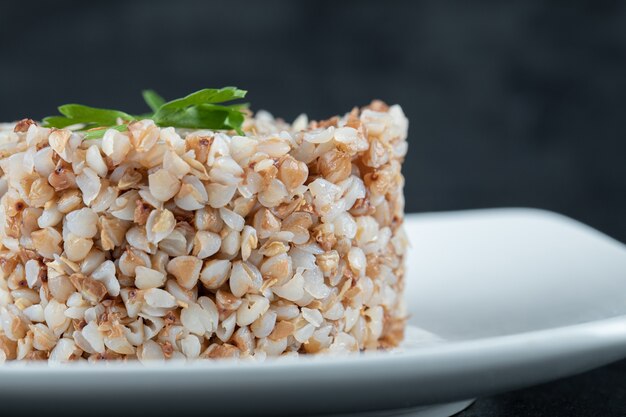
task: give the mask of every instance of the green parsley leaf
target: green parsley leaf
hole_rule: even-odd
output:
[[[170,126],[178,128],[227,130],[234,128],[228,122],[230,111],[226,110],[210,108],[206,106],[197,106],[191,107],[168,116],[164,116],[159,122],[160,125],[166,126]]]
[[[142,92],[145,101],[154,113],[134,116],[121,111],[97,108],[76,104],[69,104],[58,107],[61,116],[51,116],[43,119],[45,127],[64,128],[77,125],[77,130],[88,130],[85,139],[101,138],[108,127],[122,131],[127,129],[126,123],[136,120],[145,119],[151,119],[159,126],[168,126],[180,128],[223,130],[236,130],[239,134],[243,134],[242,127],[245,117],[244,113],[248,106],[245,102],[226,105],[222,103],[244,98],[247,92],[232,86],[219,89],[203,89],[184,97],[167,102],[153,90],[146,90]]]
[[[131,121],[136,119],[132,116],[123,112],[115,110],[96,108],[78,104],[67,104],[59,107],[58,109],[61,114],[72,120],[84,123],[102,125],[113,125],[117,123],[117,119],[119,119]]]
[[[183,98],[173,100],[162,105],[155,113],[155,117],[158,118],[160,113],[167,113],[183,109],[195,105],[221,103],[237,99],[244,98],[247,92],[244,90],[240,90],[235,87],[227,87],[220,89],[204,89],[193,93]]]
[[[63,128],[77,124],[83,124],[74,120],[63,116],[49,116],[42,119],[43,126],[48,127]]]
[[[103,137],[107,130],[112,129],[119,131],[126,131],[129,127],[126,125],[114,125],[116,126],[102,127],[97,128],[87,131],[84,137],[85,140],[95,139],[99,139]]]
[[[166,103],[165,99],[164,99],[153,90],[144,90],[142,93],[145,103],[150,107],[153,112],[157,112],[160,107]]]

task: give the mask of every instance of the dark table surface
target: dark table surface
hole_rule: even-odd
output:
[[[567,417],[619,417],[626,416],[626,360],[582,374],[526,389],[516,391],[480,399],[463,412],[459,413],[456,417]]]

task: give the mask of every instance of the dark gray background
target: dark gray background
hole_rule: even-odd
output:
[[[239,1],[235,2],[171,1],[17,1],[0,2],[0,119],[9,120],[26,116],[40,117],[54,112],[58,104],[73,102],[138,111],[144,110],[139,93],[142,88],[152,87],[171,99],[203,87],[234,85],[248,89],[253,109],[265,108],[289,120],[303,112],[317,118],[344,112],[375,97],[401,104],[410,119],[410,152],[406,166],[408,211],[445,210],[500,206],[529,206],[546,208],[568,214],[626,241],[626,163],[626,2],[473,1],[375,2],[321,1]]]
[[[226,2],[178,1],[3,1],[0,6],[0,120],[46,116],[62,103],[75,102],[136,112],[144,111],[139,92],[144,88],[154,88],[170,99],[200,88],[234,85],[248,90],[253,109],[265,108],[290,121],[302,111],[317,119],[344,112],[377,98],[402,105],[410,120],[410,152],[405,166],[407,211],[449,210],[501,206],[533,206],[568,214],[626,242],[626,121],[626,2],[474,1],[367,2],[337,1],[248,1]],[[558,385],[478,403],[474,408],[484,415],[553,415],[555,395],[568,404],[578,400],[580,415],[592,415],[594,400],[606,415],[623,415],[626,374],[613,369],[603,370],[617,391],[599,391],[590,399],[584,396],[590,379],[576,379]],[[605,401],[621,393],[615,409]]]

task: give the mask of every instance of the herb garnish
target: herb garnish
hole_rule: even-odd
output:
[[[75,125],[83,125],[77,130],[86,130],[85,139],[92,139],[101,138],[108,128],[113,128],[120,131],[126,130],[128,122],[144,119],[152,119],[158,126],[165,127],[169,126],[179,128],[223,130],[235,130],[241,134],[241,129],[244,119],[243,111],[247,108],[247,104],[223,104],[238,99],[244,98],[247,92],[232,86],[219,89],[202,89],[184,97],[167,102],[153,90],[146,90],[142,92],[144,100],[153,112],[142,115],[131,115],[121,111],[97,108],[76,104],[68,104],[57,107],[61,116],[50,116],[43,119],[44,127],[64,128]]]

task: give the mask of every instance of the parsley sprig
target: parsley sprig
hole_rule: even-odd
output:
[[[245,118],[244,114],[247,104],[226,104],[233,101],[244,98],[247,92],[231,86],[219,89],[203,89],[178,99],[167,101],[151,89],[143,91],[143,99],[153,112],[142,115],[131,115],[122,111],[98,108],[77,104],[66,104],[58,107],[60,115],[47,117],[42,120],[45,127],[63,128],[78,125],[77,130],[87,131],[84,139],[92,139],[101,138],[108,128],[113,128],[120,131],[126,130],[128,122],[144,119],[152,119],[158,125],[164,127],[169,126],[179,128],[223,130],[235,130],[241,134],[241,128]]]

